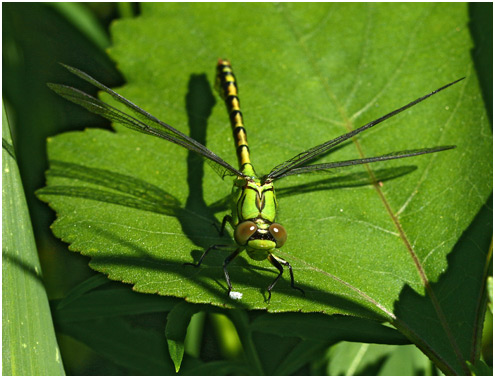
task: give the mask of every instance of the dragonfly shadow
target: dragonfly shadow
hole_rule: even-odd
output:
[[[204,165],[205,160],[192,151],[188,151],[187,162],[187,173],[188,197],[186,201],[184,215],[191,214],[198,214],[197,221],[192,220],[190,216],[178,217],[184,233],[196,244],[204,248],[210,247],[194,239],[194,235],[203,234],[209,234],[218,236],[218,230],[220,225],[213,212],[205,202],[203,188]],[[188,90],[186,96],[186,109],[188,117],[188,123],[190,131],[190,137],[200,143],[206,146],[206,132],[208,120],[216,103],[215,98],[205,74],[194,74],[190,76],[188,84]],[[224,238],[223,244],[228,244],[232,243],[232,239],[228,238]]]
[[[47,177],[57,177],[71,179],[73,183],[80,183],[69,185],[51,185],[36,191],[37,196],[53,195],[82,198],[107,203],[115,204],[131,208],[172,216],[176,216],[181,210],[181,205],[179,200],[171,194],[156,186],[135,177],[115,172],[105,169],[90,167],[79,164],[54,160],[50,160],[50,168],[46,173]]]
[[[195,206],[184,207],[175,196],[159,187],[138,178],[104,169],[85,166],[79,164],[55,160],[51,160],[50,169],[46,172],[47,177],[55,177],[71,179],[74,184],[68,185],[50,185],[35,192],[39,196],[52,195],[81,198],[102,202],[175,217],[179,220],[186,235],[197,245],[206,249],[210,245],[204,241],[202,231],[216,235],[213,215],[207,216],[204,211]],[[212,220],[205,223],[205,217]]]

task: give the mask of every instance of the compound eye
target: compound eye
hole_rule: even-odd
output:
[[[287,239],[287,233],[284,227],[278,223],[274,223],[270,225],[269,230],[270,234],[272,235],[276,242],[276,247],[279,248],[283,246]]]
[[[257,231],[258,227],[257,226],[254,222],[250,221],[245,221],[239,224],[238,224],[234,232],[234,238],[237,244],[240,245],[245,245],[253,234]]]

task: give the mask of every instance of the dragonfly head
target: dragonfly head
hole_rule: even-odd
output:
[[[287,238],[287,233],[284,227],[277,223],[272,223],[270,224],[263,221],[256,223],[250,220],[241,222],[237,225],[234,234],[234,238],[237,244],[243,246],[247,246],[251,249],[256,250],[272,250],[283,246]]]

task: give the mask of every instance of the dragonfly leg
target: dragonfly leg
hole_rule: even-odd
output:
[[[268,299],[268,303],[271,298],[271,291],[276,284],[283,273],[283,265],[288,266],[291,280],[291,287],[295,289],[300,291],[305,296],[305,292],[300,288],[295,286],[294,281],[294,277],[292,267],[289,262],[278,257],[272,254],[268,255],[268,261],[280,271],[280,272],[273,282],[268,286],[267,290],[269,294]]]
[[[219,229],[218,227],[215,222],[214,225],[216,227],[218,232],[219,232],[220,236],[223,236],[226,224],[229,223],[230,225],[232,221],[232,217],[229,215],[225,215],[222,221],[221,227]]]
[[[228,295],[230,295],[231,290],[232,292],[232,287],[229,274],[226,267],[234,258],[238,256],[241,251],[242,253],[243,248],[237,248],[234,252],[225,259],[223,264],[223,268],[226,280],[228,287]]]
[[[197,267],[199,267],[201,264],[203,260],[210,250],[215,250],[231,248],[233,247],[230,245],[213,245],[206,249],[205,251],[200,258],[197,263],[185,263],[182,265],[191,265]]]
[[[220,236],[224,236],[223,235],[225,228],[227,222],[229,222],[229,225],[232,221],[232,217],[229,215],[225,215],[222,221],[222,223],[220,231]]]

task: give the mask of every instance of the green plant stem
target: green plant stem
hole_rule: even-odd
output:
[[[265,375],[264,371],[252,338],[252,334],[249,325],[249,323],[246,312],[243,310],[233,310],[229,312],[231,319],[235,326],[237,330],[240,339],[243,346],[244,352],[248,361],[249,365],[253,367],[255,373],[259,375]]]

